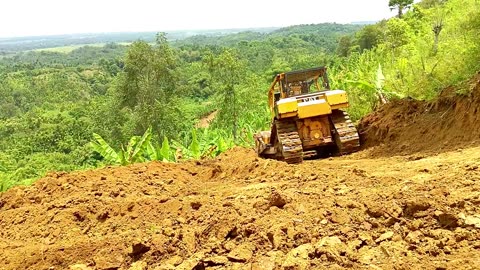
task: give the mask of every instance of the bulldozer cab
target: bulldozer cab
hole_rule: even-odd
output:
[[[284,92],[284,97],[288,97],[306,94],[310,93],[312,84],[314,85],[316,91],[325,90],[323,89],[329,90],[330,88],[325,67],[318,67],[316,68],[308,69],[289,72],[284,73],[283,80],[281,80],[282,86],[281,88]],[[322,79],[321,86],[318,81],[320,78]]]
[[[311,92],[325,90],[330,90],[330,87],[327,75],[327,67],[317,67],[315,68],[307,69],[288,72],[277,74],[269,90],[269,104],[271,109],[273,109],[274,103],[282,98],[286,98],[310,93]],[[318,82],[320,78],[322,82]],[[313,84],[314,89],[311,89]]]

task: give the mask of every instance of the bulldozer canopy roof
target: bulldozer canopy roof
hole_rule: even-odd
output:
[[[319,77],[323,76],[326,71],[326,67],[322,66],[323,67],[309,68],[311,69],[298,70],[284,73],[285,83],[292,83],[302,81],[310,81],[318,78]]]

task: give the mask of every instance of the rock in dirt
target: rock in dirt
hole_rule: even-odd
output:
[[[271,243],[274,249],[276,249],[280,247],[284,242],[285,237],[283,232],[282,231],[277,229],[267,233],[267,237]]]
[[[274,270],[276,265],[274,257],[266,256],[260,257],[262,258],[257,259],[257,261],[252,264],[252,269],[250,270]]]
[[[179,270],[191,270],[204,269],[204,265],[202,261],[204,257],[204,254],[202,253],[197,253],[192,256],[184,261],[174,269]]]
[[[336,236],[326,237],[322,238],[319,242],[315,244],[315,257],[319,258],[323,261],[329,261],[338,263],[340,265],[344,265],[347,259],[341,256],[341,253],[345,252],[347,248],[345,244]]]
[[[132,263],[132,264],[128,270],[143,270],[147,269],[147,263],[143,261],[139,261]]]
[[[387,231],[389,232],[386,232],[379,236],[375,241],[377,243],[379,243],[383,241],[392,239],[392,238],[394,234],[395,233],[391,231]]]
[[[333,246],[342,244],[342,242],[338,237],[334,236],[330,237],[325,237],[320,240],[316,245],[316,247],[320,247],[327,246],[331,247]]]
[[[182,240],[185,245],[186,248],[191,251],[195,250],[197,246],[197,242],[195,234],[195,231],[191,229],[183,229],[182,232]]]
[[[226,223],[225,226],[220,227],[217,233],[216,234],[217,238],[222,239],[233,239],[237,237],[239,233],[238,230],[237,226],[234,224],[230,224]]]
[[[474,226],[476,228],[480,228],[480,216],[467,216],[465,219],[465,224],[470,226]]]
[[[404,211],[403,211],[406,216],[413,216],[418,212],[424,211],[430,208],[430,202],[425,198],[420,198],[422,199],[409,200],[405,203],[404,207]]]
[[[287,223],[281,223],[283,224],[278,224],[273,226],[267,234],[267,237],[272,244],[274,249],[281,249],[281,247],[286,246],[289,241],[286,239],[293,237],[294,228],[293,224]]]
[[[82,264],[77,264],[69,266],[69,269],[72,270],[93,270],[93,268],[86,266],[88,265]]]
[[[223,256],[215,256],[204,259],[203,261],[206,265],[207,266],[218,266],[227,264],[229,261],[229,259],[227,257]]]
[[[286,204],[287,202],[283,195],[276,190],[274,189],[272,189],[269,199],[269,205],[270,207],[274,207],[283,208]]]
[[[331,218],[330,216],[330,220],[334,223],[341,224],[347,224],[351,221],[349,213],[345,211],[342,209],[335,209],[333,212]]]
[[[111,269],[119,269],[121,266],[123,262],[123,258],[119,256],[120,257],[115,257],[99,255],[94,258],[95,264],[95,268],[98,269],[104,270]]]
[[[163,227],[162,231],[163,235],[167,236],[168,237],[174,237],[175,235],[175,230],[171,227]]]
[[[419,230],[408,233],[406,237],[405,236],[405,241],[411,244],[418,244],[422,238],[423,236],[423,235]]]
[[[202,203],[198,202],[191,202],[190,204],[191,208],[195,210],[199,210],[202,205]]]
[[[368,214],[372,217],[377,218],[381,217],[385,214],[384,213],[383,205],[378,203],[375,201],[367,201],[366,203],[365,201],[366,210],[367,214]]]
[[[449,213],[439,213],[437,217],[438,221],[443,228],[454,228],[458,226],[458,218],[456,215]]]
[[[245,262],[249,260],[250,260],[253,255],[253,251],[255,250],[255,246],[251,243],[245,243],[238,246],[231,251],[227,256],[228,259],[233,262]]]
[[[286,256],[284,263],[282,265],[282,269],[291,270],[303,270],[308,268],[310,263],[309,262],[309,256],[315,252],[315,249],[313,245],[309,243],[310,244],[305,244],[301,245],[296,248],[291,250]]]
[[[176,266],[175,267],[179,265],[183,262],[183,258],[181,256],[175,255],[177,256],[174,256],[170,258],[165,261],[165,264],[170,265]]]
[[[129,255],[133,257],[133,256],[137,256],[147,252],[151,249],[150,248],[146,243],[139,241],[137,241],[133,243],[130,249]]]

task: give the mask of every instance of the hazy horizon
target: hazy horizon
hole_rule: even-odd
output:
[[[134,2],[125,0],[112,0],[96,1],[92,0],[74,1],[46,0],[42,1],[26,0],[13,0],[3,3],[3,13],[0,17],[0,24],[11,26],[0,30],[0,38],[80,34],[121,33],[130,32],[160,32],[234,29],[280,27],[303,24],[334,23],[346,24],[355,22],[370,21],[377,21],[394,16],[395,12],[390,11],[387,0],[367,0],[363,1],[353,0],[319,1],[308,0],[286,1],[275,1],[271,0],[261,1],[245,0],[241,3],[237,2],[231,3],[224,1],[205,0],[201,2],[181,0],[165,2],[159,2],[152,0],[138,0]]]

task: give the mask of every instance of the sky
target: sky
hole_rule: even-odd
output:
[[[362,21],[375,21],[394,16],[388,6],[388,0],[239,0],[235,1],[203,0],[198,1],[186,0],[38,0],[2,0],[0,7],[0,37],[11,37],[104,32],[128,32],[219,29],[261,27],[284,26],[327,22],[348,23]]]

